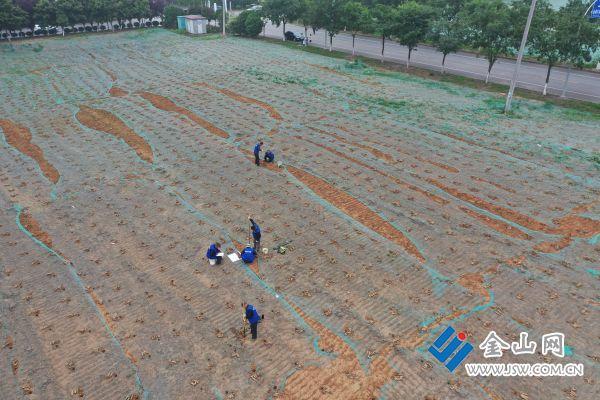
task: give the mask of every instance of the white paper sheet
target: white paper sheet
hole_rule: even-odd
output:
[[[231,262],[236,262],[240,260],[240,259],[237,254],[238,253],[231,253],[233,254],[228,254],[228,258],[229,258]]]

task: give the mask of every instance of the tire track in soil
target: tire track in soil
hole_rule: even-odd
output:
[[[423,263],[426,260],[417,248],[403,233],[399,231],[388,222],[382,218],[357,199],[342,191],[325,181],[309,173],[291,166],[287,166],[287,170],[295,177],[307,186],[320,197],[324,199],[363,225],[387,239],[401,246],[410,254]]]
[[[445,205],[449,203],[449,201],[426,191],[414,185],[408,183],[396,177],[378,169],[355,158],[354,158],[325,145],[319,144],[301,136],[295,136],[296,138],[310,143],[318,147],[330,152],[335,155],[350,161],[362,167],[374,172],[391,180],[402,187],[416,192],[439,204]]]
[[[59,181],[60,175],[56,168],[45,159],[44,154],[40,147],[32,143],[32,135],[30,131],[27,127],[18,124],[6,119],[0,119],[0,127],[2,130],[7,143],[24,155],[34,160],[38,165],[43,175],[51,182],[55,184]]]
[[[345,141],[350,144],[364,149],[370,152],[375,156],[388,162],[397,163],[397,160],[393,156],[370,146],[357,142],[350,142],[339,136],[322,130],[322,133],[327,134],[340,140]],[[461,172],[457,168],[441,163],[433,161],[427,159],[404,150],[396,149],[401,153],[425,163],[432,165],[451,173],[457,173]],[[339,129],[347,133],[352,134],[348,129],[343,126],[331,125],[327,125]],[[386,146],[385,144],[374,142],[376,141],[369,141],[372,143],[384,146]]]
[[[76,115],[77,120],[82,124],[88,128],[110,134],[123,141],[134,150],[140,159],[152,164],[154,157],[152,149],[145,139],[140,136],[125,124],[122,120],[112,113],[106,110],[90,108],[82,105]]]
[[[177,113],[185,116],[199,125],[206,130],[213,134],[222,138],[228,139],[231,136],[223,130],[189,110],[176,104],[176,103],[166,97],[149,92],[143,91],[138,93],[143,98],[151,103],[156,108],[165,111]]]
[[[474,181],[486,183],[491,185],[502,190],[516,195],[517,191],[511,188],[509,188],[489,180],[480,177],[474,176],[469,177]]]
[[[561,239],[555,242],[543,242],[534,248],[542,252],[551,253],[557,252],[569,245],[572,237],[585,238],[589,238],[600,233],[600,220],[595,220],[578,215],[591,207],[591,205],[575,207],[572,211],[563,217],[552,220],[555,227],[551,227],[528,216],[502,206],[499,206],[467,193],[461,192],[455,188],[449,187],[433,179],[427,179],[427,181],[452,196],[458,198],[471,204],[531,230],[553,235],[562,235]],[[496,223],[493,224],[502,227]],[[510,231],[514,232],[515,228]]]
[[[525,215],[513,210],[500,206],[494,204],[470,194],[462,192],[454,188],[447,186],[436,180],[431,178],[427,178],[426,181],[454,197],[467,202],[479,208],[486,210],[490,212],[531,230],[541,232],[549,232],[550,228],[545,224]]]
[[[478,220],[489,227],[507,236],[517,239],[527,240],[531,240],[533,238],[526,233],[500,220],[494,219],[489,217],[485,215],[480,214],[468,208],[460,206],[459,209],[468,215]]]

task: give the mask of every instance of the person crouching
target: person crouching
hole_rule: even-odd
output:
[[[210,265],[214,265],[216,264],[218,265],[222,263],[222,259],[220,247],[220,243],[216,242],[218,243],[213,243],[209,248],[206,253],[206,256],[209,261]]]

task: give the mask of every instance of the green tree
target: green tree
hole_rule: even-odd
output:
[[[342,12],[343,25],[345,26],[346,30],[350,32],[352,37],[352,56],[355,57],[355,38],[358,32],[368,32],[371,28],[371,16],[367,7],[366,7],[357,1],[350,1],[344,5]]]
[[[385,39],[392,35],[394,22],[393,17],[393,7],[383,4],[378,4],[371,10],[371,20],[372,32],[381,37],[382,41],[381,54],[381,62],[384,62]]]
[[[9,31],[8,36],[9,42],[11,38],[11,32],[15,30],[20,29],[26,24],[27,20],[27,14],[24,10],[17,6],[13,4],[12,0],[0,0],[0,31],[5,30]]]
[[[462,22],[469,42],[473,47],[480,48],[488,61],[488,67],[485,82],[488,83],[491,70],[500,55],[507,54],[512,54],[517,45],[515,42],[514,27],[509,7],[501,0],[472,0],[464,5],[463,9],[459,12],[458,16]]]
[[[295,20],[301,15],[301,3],[297,0],[265,0],[262,10],[263,14],[273,23],[278,27],[283,24],[283,39],[285,42],[285,29],[287,22]]]
[[[180,7],[171,4],[164,8],[164,13],[163,26],[167,28],[174,29],[178,28],[177,16],[182,14],[182,11]]]
[[[319,23],[317,16],[319,12],[317,8],[314,0],[299,0],[300,4],[300,10],[297,19],[300,24],[304,27],[304,36],[308,38],[308,27],[311,27],[314,33],[320,28]]]
[[[83,8],[81,2],[78,0],[55,0],[56,16],[56,24],[63,27],[63,34],[64,32],[64,27],[73,25],[77,23],[82,21],[83,17]]]
[[[546,96],[551,70],[562,58],[559,48],[559,40],[557,28],[558,19],[558,15],[546,0],[538,0],[535,13],[530,32],[530,43],[527,51],[539,61],[548,65],[543,92]]]
[[[245,23],[245,35],[249,37],[257,37],[261,32],[263,28],[263,22],[260,13],[253,11],[247,11],[250,13],[247,17]]]
[[[460,26],[456,19],[450,20],[444,17],[440,17],[432,23],[429,35],[432,42],[437,50],[443,54],[441,68],[442,75],[445,73],[445,61],[448,54],[458,51],[463,43],[464,37]]]
[[[400,43],[408,47],[407,68],[409,68],[411,55],[414,49],[426,36],[429,31],[429,27],[434,13],[430,7],[420,4],[413,0],[411,0],[399,6],[395,11],[393,17],[393,25],[392,32],[397,38]]]
[[[33,9],[33,15],[34,21],[42,27],[46,27],[52,25],[57,25],[56,18],[56,5],[54,1],[46,0],[39,0]]]
[[[344,8],[347,0],[314,0],[316,8],[318,11],[317,16],[320,26],[327,30],[327,33],[329,37],[329,51],[332,51],[332,43],[333,37],[341,31],[344,27],[344,22],[345,20],[343,16]]]
[[[562,91],[561,97],[565,96],[572,65],[582,68],[585,63],[591,61],[593,52],[600,47],[600,27],[589,20],[584,14],[588,6],[587,1],[577,0],[569,0],[567,4],[559,9],[557,19],[557,27],[558,47],[561,57],[564,61],[569,62],[569,68]]]

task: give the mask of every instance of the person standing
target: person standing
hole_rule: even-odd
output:
[[[256,309],[253,305],[246,303],[242,303],[242,306],[245,312],[245,318],[250,325],[251,335],[253,340],[257,339],[257,330],[258,324],[264,318],[264,314],[261,318]]]
[[[258,166],[260,166],[260,156],[261,146],[263,145],[263,141],[261,141],[255,145],[254,148],[253,152],[255,157],[255,164]]]
[[[252,233],[253,239],[253,247],[256,253],[260,250],[261,232],[259,225],[250,217],[248,217],[251,224],[250,229]]]

